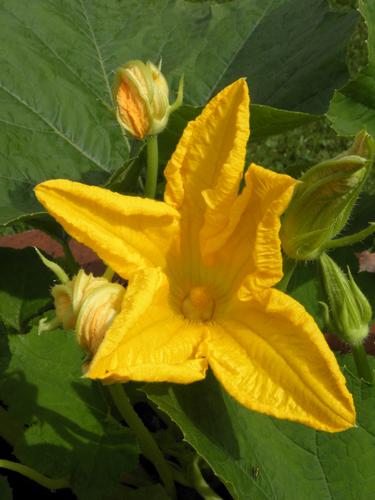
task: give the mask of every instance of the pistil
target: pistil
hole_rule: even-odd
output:
[[[182,304],[182,312],[185,317],[189,319],[194,320],[209,321],[212,317],[214,312],[215,304],[211,294],[207,287],[203,286],[196,286],[191,289],[189,293],[185,298]]]

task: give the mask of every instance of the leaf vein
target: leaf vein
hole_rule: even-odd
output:
[[[57,128],[54,124],[35,109],[27,102],[21,98],[21,97],[14,93],[1,83],[0,84],[0,88],[6,93],[12,97],[18,102],[23,105],[37,116],[45,123],[60,137],[71,145],[75,149],[81,154],[93,163],[106,172],[110,172],[110,170],[99,162],[98,160],[94,158],[77,144],[69,137],[62,131]]]

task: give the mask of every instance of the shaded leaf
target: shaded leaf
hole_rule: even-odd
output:
[[[29,320],[37,314],[52,302],[49,290],[53,282],[54,276],[43,264],[33,248],[29,248],[22,250],[16,250],[9,248],[0,248],[0,320],[6,325],[18,331],[24,328]]]
[[[144,389],[149,398],[174,420],[182,430],[186,439],[209,464],[226,485],[236,499],[267,499],[294,498],[332,500],[350,500],[372,498],[375,475],[373,465],[375,458],[375,394],[372,387],[362,383],[351,374],[354,370],[350,356],[343,356],[340,361],[350,367],[344,370],[350,389],[354,396],[358,413],[358,428],[335,434],[322,433],[295,423],[278,420],[252,412],[241,406],[225,392],[211,374],[204,381],[186,386],[166,384],[148,384]],[[371,359],[371,364],[375,369],[375,360]]]
[[[124,487],[122,488],[121,493],[121,497],[119,494],[118,500],[169,500],[170,498],[166,493],[164,489],[161,485],[154,485],[140,488],[136,490]],[[112,500],[117,500],[116,497],[109,499]]]
[[[146,157],[144,150],[142,150],[136,158],[129,159],[124,165],[114,172],[107,182],[104,187],[117,192],[125,194],[141,194],[141,190],[139,184],[139,179],[145,171]]]
[[[123,427],[112,418],[109,404],[105,396],[105,390],[100,384],[81,378],[82,353],[72,333],[57,330],[40,336],[34,330],[26,335],[9,335],[8,340],[11,358],[6,360],[6,367],[0,381],[0,397],[9,408],[10,414],[27,427],[23,439],[16,444],[15,453],[20,461],[51,477],[64,477],[69,479],[73,490],[79,499],[88,500],[100,500],[119,486],[123,472],[132,470],[137,464],[138,449],[131,431]],[[5,362],[2,357],[0,363]]]
[[[295,110],[319,114],[326,111],[334,90],[345,83],[348,77],[345,61],[346,46],[355,26],[358,17],[355,11],[347,12],[331,12],[327,0],[291,0],[282,2],[268,2],[268,8],[264,13],[262,20],[247,37],[216,88],[221,88],[239,76],[246,76],[252,93],[253,102],[290,110]]]
[[[319,273],[319,265],[317,261],[309,261],[311,262],[299,261],[289,281],[287,292],[290,295],[303,305],[305,308],[313,317],[322,331],[325,329],[322,312],[322,307],[318,302],[326,300]]]
[[[254,140],[264,139],[270,136],[283,133],[289,130],[320,120],[320,116],[305,113],[289,111],[283,109],[279,109],[263,105],[251,105],[251,139]]]

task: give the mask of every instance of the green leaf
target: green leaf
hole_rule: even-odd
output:
[[[80,0],[37,2],[0,0],[0,42],[3,48],[2,74],[0,79],[1,169],[0,198],[0,223],[5,224],[41,210],[31,191],[34,185],[48,178],[67,178],[93,184],[104,184],[113,173],[124,165],[129,155],[128,140],[123,136],[112,111],[111,82],[115,68],[129,60],[136,58],[158,61],[162,57],[164,71],[174,91],[181,75],[185,74],[185,103],[201,105],[226,82],[248,74],[254,102],[319,113],[324,110],[333,88],[339,86],[345,77],[343,62],[344,44],[351,32],[356,18],[355,14],[329,13],[325,0],[260,0],[219,3],[206,2],[197,4],[180,0],[149,2],[109,0],[92,2]]]
[[[2,476],[0,476],[0,498],[3,500],[12,500],[13,498],[12,491],[6,478]]]
[[[288,284],[287,293],[303,305],[306,309],[313,317],[322,331],[325,331],[325,327],[322,312],[322,307],[318,302],[326,300],[322,286],[319,273],[319,266],[317,261],[303,262],[298,262]]]
[[[49,290],[53,282],[54,276],[41,262],[34,249],[30,248],[22,250],[16,250],[8,248],[0,248],[0,320],[6,325],[18,331],[22,330],[30,319],[35,316],[52,302],[51,296]]]
[[[83,378],[81,369],[83,356],[72,333],[57,330],[39,336],[34,330],[26,335],[9,335],[8,340],[11,357],[1,353],[0,363],[7,365],[0,380],[0,397],[9,408],[9,412],[23,424],[27,426],[23,439],[16,444],[15,453],[20,461],[51,477],[57,478],[64,477],[69,479],[73,490],[80,500],[100,500],[119,485],[123,473],[134,469],[137,463],[138,449],[131,431],[123,427],[111,417],[110,408],[103,386]]]
[[[123,194],[143,194],[140,188],[139,181],[141,174],[145,171],[146,159],[145,149],[142,149],[137,157],[129,159],[124,165],[114,172],[107,182],[104,187]]]
[[[334,97],[331,102],[327,115],[337,133],[344,135],[355,135],[359,130],[366,129],[371,135],[375,136],[375,3],[371,0],[360,0],[359,5],[359,9],[366,22],[368,29],[368,66],[360,72],[357,77],[335,93]]]
[[[373,388],[361,382],[351,374],[353,370],[351,357],[341,357],[343,365],[350,365],[344,370],[351,391],[354,396],[358,413],[357,428],[336,434],[322,433],[298,424],[274,419],[248,410],[240,405],[225,392],[210,373],[206,380],[186,386],[166,384],[148,384],[144,389],[148,397],[175,421],[182,430],[186,439],[209,464],[226,485],[237,500],[295,498],[307,500],[349,500],[372,498],[375,478],[375,393]],[[370,359],[371,365],[375,369],[375,359]]]
[[[38,229],[50,235],[54,239],[60,242],[63,240],[64,233],[60,225],[46,212],[38,211],[38,212],[22,215],[12,219],[7,217],[4,223],[0,222],[0,233],[1,235],[11,228],[16,229],[16,232],[21,232],[30,229]]]
[[[284,133],[289,130],[321,120],[321,116],[313,115],[306,113],[296,112],[279,109],[263,105],[251,105],[251,140],[261,140],[274,135]]]
[[[348,73],[345,62],[346,46],[355,26],[358,17],[355,11],[347,12],[331,12],[327,0],[288,0],[290,1],[269,2],[261,20],[252,32],[248,28],[247,35],[241,48],[237,53],[216,88],[221,88],[238,77],[243,76],[247,77],[253,102],[284,109],[301,111],[319,114],[326,111],[334,90],[345,83],[348,77]]]

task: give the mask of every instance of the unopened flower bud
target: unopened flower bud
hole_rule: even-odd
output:
[[[120,310],[123,296],[125,291],[124,287],[119,284],[109,282],[105,277],[95,277],[91,274],[87,274],[81,269],[72,279],[65,283],[56,285],[52,288],[51,293],[54,298],[56,317],[65,329],[74,329],[76,334],[77,340],[81,346],[83,348],[92,355],[95,353],[104,337],[105,333]]]
[[[95,277],[91,274],[87,274],[81,269],[72,279],[62,284],[55,285],[51,291],[54,301],[56,316],[60,321],[65,329],[74,329],[79,312],[82,304],[90,292],[108,283],[106,279],[102,277]]]
[[[80,344],[85,350],[91,354],[95,354],[103,339],[106,332],[121,309],[121,305],[125,289],[119,284],[106,282],[108,284],[100,286],[96,289],[91,291],[83,302],[80,309],[75,328],[77,339]]]
[[[356,200],[360,192],[371,167],[374,154],[374,144],[370,136],[365,132],[361,132],[356,138],[352,147],[345,153],[333,159],[321,163],[308,170],[301,178],[301,183],[297,186],[291,202],[283,217],[280,235],[283,249],[289,258],[299,260],[310,260],[317,259],[325,249],[329,247],[329,243],[344,227],[347,222]]]
[[[367,337],[369,330],[369,323],[372,317],[372,309],[367,299],[357,285],[348,269],[348,277],[340,268],[327,254],[323,253],[320,258],[324,287],[328,299],[329,307],[325,303],[321,303],[324,308],[325,321],[328,327],[350,345],[355,346],[362,344],[363,340]]]
[[[37,248],[36,250],[42,261],[56,276],[61,281],[50,290],[54,299],[55,315],[50,321],[43,317],[39,322],[38,329],[38,334],[55,329],[62,324],[63,328],[75,330],[78,343],[92,356],[95,354],[103,339],[106,332],[116,316],[120,312],[122,300],[126,289],[118,283],[112,283],[107,272],[101,277],[94,277],[91,273],[87,275],[82,268],[71,280],[59,265],[43,256]]]
[[[182,81],[181,79],[177,98],[174,104],[169,105],[169,90],[168,85],[164,77],[159,68],[149,61],[145,63],[138,60],[134,60],[129,62],[117,70],[113,90],[113,95],[117,110],[117,118],[120,124],[133,136],[138,139],[143,139],[149,135],[159,134],[167,125],[170,113],[182,104]]]

